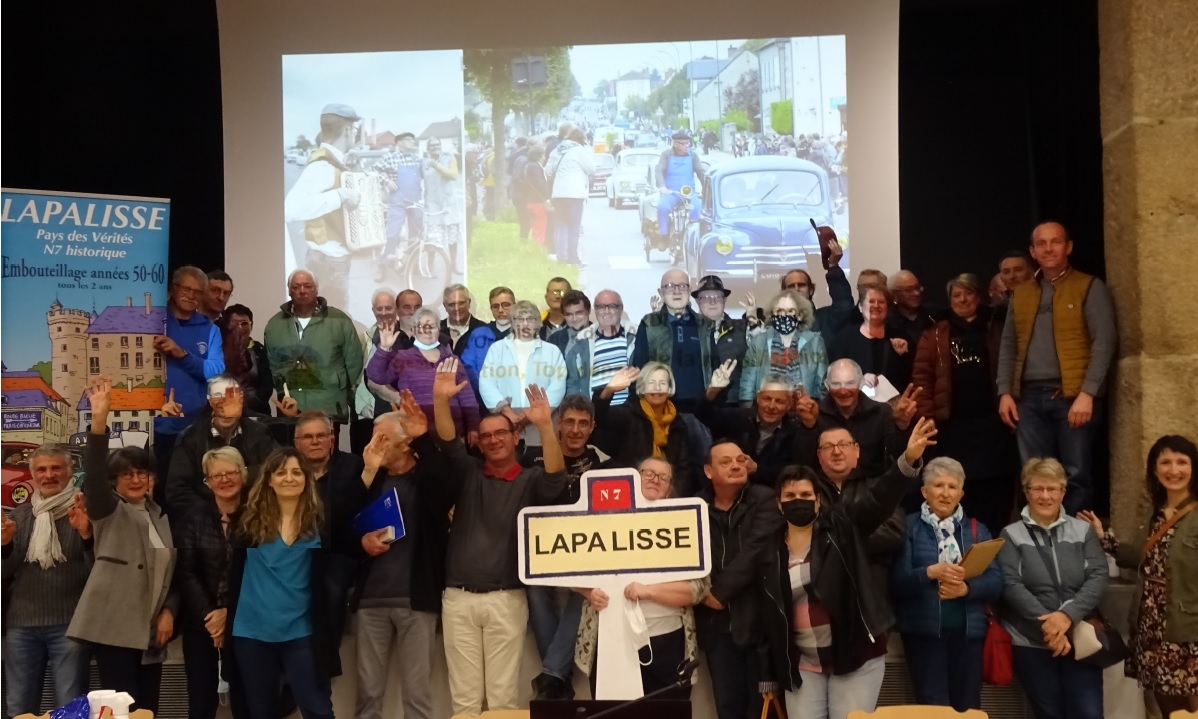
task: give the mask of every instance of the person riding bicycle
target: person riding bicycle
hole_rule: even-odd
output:
[[[420,206],[424,199],[424,176],[430,162],[419,153],[417,140],[412,132],[403,132],[396,139],[395,151],[381,158],[371,169],[384,178],[386,188],[390,193],[386,224],[386,243],[378,267],[380,276],[376,276],[376,281],[382,281],[381,269],[392,260],[399,267],[407,246],[403,241],[402,234],[406,225],[409,242],[423,233],[423,213]]]
[[[669,235],[669,216],[672,209],[683,199],[679,193],[683,187],[695,188],[696,182],[704,180],[706,175],[698,156],[690,147],[690,137],[685,131],[679,130],[672,135],[672,147],[663,151],[657,164],[655,174],[657,186],[661,194],[657,208],[659,235],[664,238]],[[691,203],[691,220],[697,220],[699,216],[699,205]]]

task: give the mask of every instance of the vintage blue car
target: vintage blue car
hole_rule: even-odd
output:
[[[684,268],[693,279],[712,274],[719,275],[728,286],[736,285],[744,289],[771,287],[775,292],[781,278],[788,270],[807,267],[809,254],[818,265],[820,250],[812,219],[818,225],[828,224],[834,210],[826,171],[814,163],[796,158],[769,156],[754,156],[727,160],[712,168],[705,181],[699,222],[689,224],[684,249]]]

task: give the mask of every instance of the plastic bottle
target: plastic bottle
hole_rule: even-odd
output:
[[[115,690],[102,690],[91,691],[87,695],[89,706],[90,719],[98,719],[99,710],[104,704],[103,699],[116,694]]]

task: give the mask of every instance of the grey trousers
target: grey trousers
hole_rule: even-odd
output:
[[[357,652],[358,686],[355,715],[356,719],[381,719],[383,701],[388,682],[389,657],[393,639],[397,640],[399,649],[403,716],[407,719],[433,719],[432,676],[433,653],[436,647],[435,640],[436,615],[407,608],[360,608],[357,613]]]

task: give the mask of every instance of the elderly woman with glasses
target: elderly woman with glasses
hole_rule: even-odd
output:
[[[676,683],[678,668],[683,662],[695,658],[698,649],[694,616],[692,607],[704,598],[711,586],[710,576],[697,580],[666,582],[655,584],[629,583],[623,592],[627,600],[637,602],[645,617],[649,635],[649,645],[638,650],[643,691],[648,694]],[[588,600],[584,606],[575,649],[575,663],[591,677],[592,696],[596,690],[594,670],[598,639],[599,612],[607,609],[610,598],[602,589],[577,589]],[[642,498],[651,501],[673,497],[673,470],[669,462],[658,458],[647,458],[639,464]],[[690,699],[690,686],[667,692],[663,699]]]
[[[962,274],[949,281],[946,287],[951,311],[923,333],[916,349],[911,382],[925,390],[915,398],[918,416],[934,417],[940,430],[939,455],[952,457],[960,461],[970,479],[966,508],[996,534],[1010,521],[1014,496],[1015,448],[1011,432],[1003,425],[998,413],[996,377],[998,352],[1002,333],[1002,322],[995,319],[994,310],[983,302],[984,289],[979,278],[971,274]]]
[[[146,449],[123,447],[109,456],[108,416],[111,408],[112,382],[104,376],[91,381],[86,394],[91,413],[91,426],[84,461],[84,493],[93,530],[95,563],[68,629],[68,637],[90,643],[100,676],[101,687],[132,695],[136,707],[157,713],[162,669],[167,645],[175,633],[174,619],[178,615],[179,599],[173,580],[177,555],[168,518],[152,498],[154,463]]]
[[[1096,610],[1110,577],[1100,538],[1089,522],[1068,516],[1062,507],[1067,485],[1065,468],[1054,458],[1033,458],[1024,464],[1021,479],[1027,503],[1020,520],[1007,526],[1001,534],[1005,542],[997,558],[1004,577],[1003,624],[1011,635],[1013,668],[1021,681],[1037,719],[1098,719],[1104,716],[1102,668],[1075,660],[1069,631]]]
[[[1145,481],[1153,512],[1126,541],[1119,541],[1092,512],[1084,511],[1077,516],[1090,522],[1120,566],[1137,570],[1137,600],[1132,602],[1130,656],[1125,666],[1125,674],[1137,680],[1144,689],[1152,692],[1163,717],[1179,711],[1198,712],[1198,612],[1198,585],[1193,580],[1198,569],[1198,486],[1193,469],[1198,462],[1198,449],[1192,441],[1180,435],[1166,435],[1157,440],[1148,453]]]
[[[674,485],[679,496],[691,496],[695,490],[690,470],[687,428],[681,415],[671,400],[675,390],[674,374],[668,364],[652,361],[641,368],[627,367],[617,372],[603,389],[595,391],[593,398],[596,412],[596,425],[613,437],[613,466],[634,466],[639,459],[649,457],[667,460],[674,469]],[[618,393],[632,388],[636,384],[624,405],[611,406],[611,398]]]
[[[489,348],[479,376],[479,392],[488,411],[503,411],[523,435],[526,446],[541,446],[541,440],[537,429],[523,417],[523,410],[530,406],[524,390],[535,384],[543,389],[552,409],[556,409],[565,395],[567,373],[563,356],[558,347],[542,339],[539,334],[543,321],[539,309],[531,301],[523,300],[516,303],[511,312],[512,331],[507,337],[492,344]]]
[[[891,567],[890,584],[898,627],[902,638],[918,704],[952,706],[957,712],[980,708],[982,680],[983,644],[988,624],[984,603],[998,599],[1003,590],[1003,577],[997,563],[992,563],[979,577],[965,578],[960,562],[974,544],[993,538],[985,525],[966,516],[961,505],[965,484],[965,470],[957,460],[942,456],[928,462],[922,471],[924,501],[919,511],[907,516],[905,540]]]
[[[437,366],[443,359],[453,356],[451,348],[441,341],[438,312],[423,306],[412,316],[413,345],[406,349],[394,349],[402,331],[395,321],[379,326],[379,346],[366,368],[366,378],[373,383],[390,387],[396,390],[408,389],[425,413],[431,417],[433,402],[432,388]],[[450,403],[459,436],[466,437],[469,444],[477,444],[480,410],[474,392],[460,392]],[[468,381],[465,364],[459,364],[457,381]]]
[[[228,574],[231,556],[230,531],[237,526],[241,512],[247,469],[242,455],[236,448],[227,446],[206,451],[202,459],[205,485],[212,491],[213,501],[197,508],[183,517],[175,534],[179,555],[176,576],[182,600],[182,630],[184,661],[187,668],[189,715],[192,719],[212,719],[218,711],[218,679],[223,678],[229,683],[232,714],[236,719],[249,718],[240,681],[224,642],[228,602]]]
[[[809,396],[817,400],[821,397],[823,382],[828,369],[828,357],[822,336],[813,330],[815,311],[812,301],[791,290],[784,290],[771,299],[768,310],[769,325],[764,332],[753,337],[744,359],[744,369],[740,379],[740,398],[747,403],[751,401],[764,377],[772,373],[779,373],[787,377],[794,387],[803,387]]]

